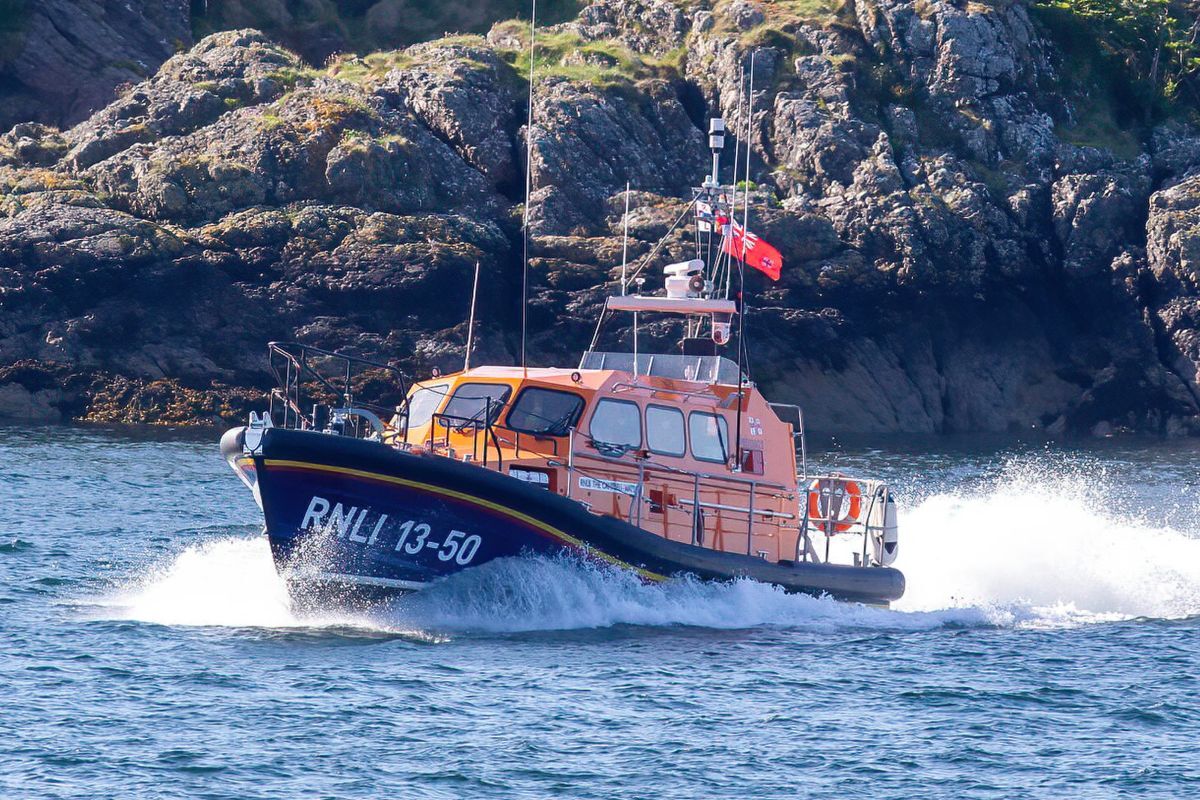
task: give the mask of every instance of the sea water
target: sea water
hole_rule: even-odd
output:
[[[1200,444],[1146,440],[1057,445],[1009,439],[814,440],[811,467],[887,478],[897,489],[906,595],[890,611],[788,594],[754,583],[644,585],[629,577],[563,560],[501,561],[458,576],[372,616],[297,617],[275,572],[250,495],[219,458],[215,435],[0,427],[0,795],[5,797],[788,798],[1190,798],[1200,794]]]

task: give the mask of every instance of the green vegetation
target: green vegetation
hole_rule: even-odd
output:
[[[272,131],[286,126],[290,132],[302,134],[322,134],[340,128],[343,141],[351,141],[356,137],[368,135],[361,129],[378,121],[378,113],[361,97],[350,94],[305,94],[293,93],[283,97],[263,109],[257,118],[257,126],[264,131]]]
[[[852,13],[846,0],[775,0],[774,2],[764,3],[762,7],[765,17],[764,23],[760,27],[769,27],[777,29],[800,24],[827,23],[838,19],[846,12]],[[752,29],[747,35],[753,34]]]
[[[303,0],[208,0],[192,3],[192,28],[197,39],[215,31],[244,27],[257,28],[301,54],[310,63],[321,63],[337,52],[364,53],[401,49],[413,44],[438,38],[448,32],[484,34],[497,21],[528,14],[528,0],[438,0]],[[581,0],[540,0],[538,7],[538,25],[556,24],[574,18],[585,2]],[[0,0],[4,2],[22,2],[26,0]]]
[[[994,200],[1000,201],[1009,196],[1011,190],[1019,186],[1024,182],[1025,168],[1022,164],[1008,160],[1003,160],[994,168],[980,162],[972,162],[973,169],[986,187]]]
[[[258,119],[259,124],[264,131],[271,131],[277,129],[285,124],[285,121],[277,114],[270,112],[265,112]]]
[[[391,51],[370,54],[362,57],[347,55],[334,56],[329,62],[327,73],[332,77],[366,86],[374,86],[381,82],[390,70],[408,68],[416,63],[415,59],[403,51]]]
[[[1101,96],[1081,99],[1075,103],[1075,123],[1069,126],[1061,125],[1056,126],[1056,133],[1063,141],[1082,147],[1092,147],[1109,150],[1118,157],[1127,159],[1134,158],[1142,151],[1136,130],[1122,125],[1119,120],[1123,115],[1114,107],[1111,98]]]
[[[143,65],[129,59],[118,59],[109,63],[112,67],[126,71],[143,78],[148,76],[146,69]]]
[[[348,54],[335,55],[329,59],[326,70],[329,76],[356,84],[365,88],[372,89],[382,83],[390,71],[397,69],[407,69],[425,64],[435,64],[445,57],[438,53],[431,53],[423,47],[421,50],[397,50],[373,53],[363,56]],[[470,34],[445,36],[427,43],[428,47],[449,46],[458,46],[470,48],[488,48],[487,41],[481,36]],[[456,57],[457,62],[482,69],[487,67],[484,63],[473,61],[468,55]]]
[[[365,151],[373,145],[381,147],[386,150],[398,149],[407,150],[412,147],[412,142],[400,134],[391,134],[377,137],[366,131],[355,129],[348,129],[343,131],[340,143],[343,148],[353,151]]]
[[[793,33],[802,25],[829,27],[847,24],[856,32],[853,4],[845,0],[774,0],[759,5],[764,17],[762,22],[738,36],[744,46],[773,46],[789,50],[797,55],[811,54],[806,42],[798,39]],[[715,7],[719,26],[733,33],[733,17],[727,12],[731,0],[720,0]]]
[[[321,75],[320,71],[309,68],[303,68],[283,67],[268,74],[267,78],[281,84],[289,90],[294,89],[297,85],[308,84]]]
[[[678,75],[685,48],[673,50],[660,58],[637,53],[615,40],[588,41],[569,31],[555,33],[538,33],[534,64],[537,77],[555,76],[604,88],[613,88],[650,78],[669,78]],[[530,68],[530,56],[528,48],[529,24],[518,20],[510,20],[502,24],[500,29],[505,38],[520,42],[520,47],[500,51],[501,56],[512,65],[522,79],[528,79]]]
[[[1179,112],[1181,103],[1194,110],[1200,99],[1200,30],[1195,19],[1195,11],[1183,0],[1035,0],[1034,10],[1061,45],[1073,70],[1080,68],[1105,95],[1098,105],[1108,104],[1117,125],[1131,121],[1120,118],[1131,111],[1145,124]],[[1107,123],[1094,118],[1089,124],[1094,135],[1107,139]],[[1101,107],[1085,112],[1084,116],[1104,115],[1107,110]]]

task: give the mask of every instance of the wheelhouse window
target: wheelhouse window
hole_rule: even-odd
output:
[[[692,412],[688,419],[688,424],[692,455],[699,460],[721,463],[728,462],[730,450],[727,421],[723,416],[702,412]]]
[[[535,435],[554,436],[565,436],[577,422],[584,407],[584,399],[574,393],[535,387],[529,387],[520,392],[507,418],[507,426],[516,431]]]
[[[477,426],[481,427],[496,420],[511,394],[511,387],[505,384],[465,383],[457,388],[442,413],[442,424],[449,427]],[[484,420],[489,406],[491,410],[490,419]]]
[[[682,456],[686,453],[684,416],[680,410],[664,406],[648,405],[645,412],[647,447],[653,453],[671,456]]]
[[[417,388],[408,399],[408,427],[418,427],[427,425],[438,407],[447,394],[447,384],[442,384]]]
[[[597,442],[631,448],[641,447],[641,411],[636,403],[621,400],[603,399],[597,405],[590,422],[590,436]]]

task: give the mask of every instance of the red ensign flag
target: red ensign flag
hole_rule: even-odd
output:
[[[730,233],[724,237],[724,252],[767,275],[773,280],[779,280],[781,275],[782,257],[778,250],[764,241],[752,232],[745,232],[737,222],[733,222],[730,228]]]

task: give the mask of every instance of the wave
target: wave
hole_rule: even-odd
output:
[[[1142,617],[1175,618],[1200,615],[1200,540],[1152,519],[1124,516],[1111,508],[1110,492],[1087,476],[1055,474],[1044,468],[1015,464],[987,486],[930,494],[901,517],[901,555],[896,565],[906,574],[908,590],[890,611],[781,592],[778,588],[747,581],[717,584],[682,578],[662,585],[645,585],[632,575],[568,559],[505,559],[467,571],[365,616],[332,615],[317,618],[295,614],[263,537],[227,536],[187,548],[165,564],[128,583],[103,603],[109,616],[160,624],[282,628],[348,626],[400,632],[459,631],[507,632],[601,628],[618,625],[700,627],[726,629],[768,626],[821,630],[855,628],[906,631],[955,626],[1064,626]]]

